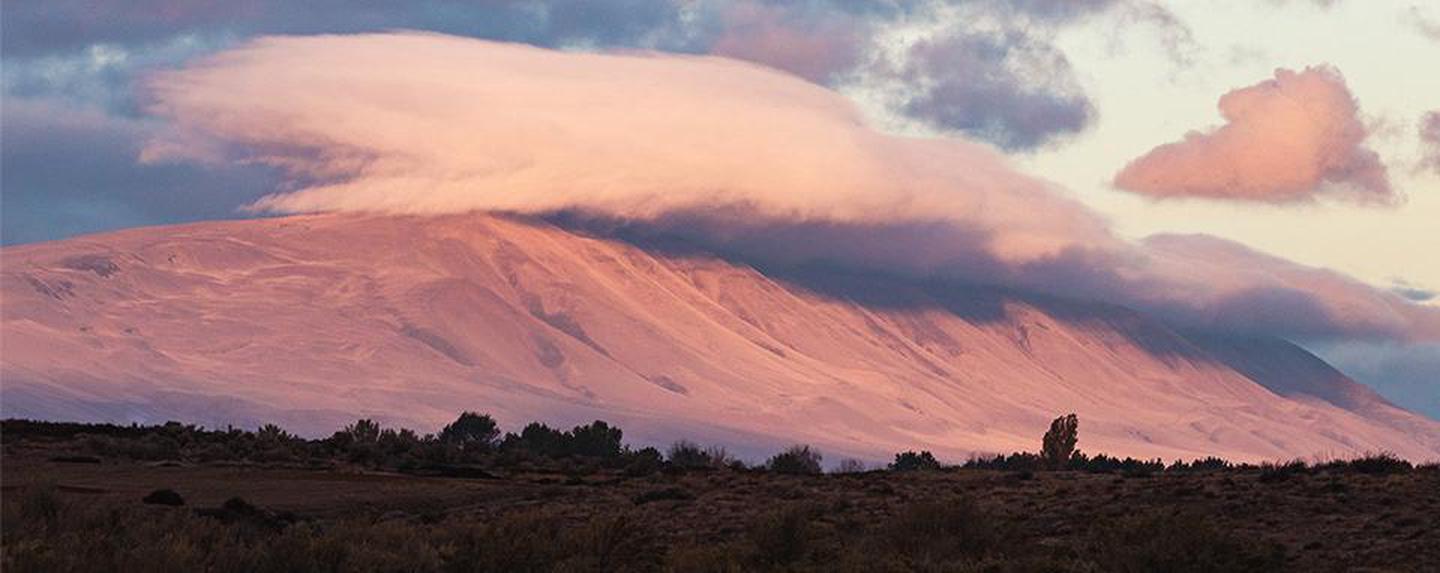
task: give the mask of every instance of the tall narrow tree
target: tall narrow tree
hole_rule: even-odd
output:
[[[1044,435],[1040,454],[1043,461],[1054,470],[1064,468],[1071,458],[1075,450],[1078,439],[1078,417],[1072,413],[1057,418],[1053,420],[1048,431]]]

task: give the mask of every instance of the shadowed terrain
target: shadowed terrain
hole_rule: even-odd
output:
[[[664,463],[652,452],[623,449],[601,456],[543,456],[510,437],[443,475],[403,461],[399,467],[359,455],[366,430],[357,424],[309,446],[271,430],[202,432],[176,424],[155,428],[43,425],[6,421],[4,440],[4,564],[7,570],[108,570],[581,571],[1349,571],[1353,570],[1426,571],[1440,560],[1440,533],[1432,517],[1440,512],[1440,473],[1433,464],[1416,468],[1393,458],[1374,457],[1344,462],[1236,467],[1213,459],[1184,466],[1044,471],[903,467],[838,474],[789,474],[772,458],[766,466],[714,465],[724,454],[704,453],[708,466],[673,448]],[[375,446],[397,439],[381,433]]]

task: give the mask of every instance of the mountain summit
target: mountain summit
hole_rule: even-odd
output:
[[[599,418],[620,424],[633,442],[664,443],[680,437],[724,443],[753,456],[793,441],[812,443],[833,454],[880,459],[902,449],[925,448],[953,461],[974,453],[1033,449],[1051,417],[1076,411],[1086,452],[1169,458],[1217,455],[1240,461],[1388,451],[1413,459],[1440,459],[1440,424],[1392,405],[1302,349],[1283,340],[1182,333],[1128,309],[980,288],[969,289],[823,270],[769,273],[718,257],[660,249],[589,236],[539,221],[472,214],[431,217],[311,215],[135,229],[4,249],[0,279],[5,417],[152,422],[175,418],[213,425],[275,422],[301,433],[322,433],[360,416],[430,430],[465,410],[489,411],[508,426],[536,419],[564,425]]]

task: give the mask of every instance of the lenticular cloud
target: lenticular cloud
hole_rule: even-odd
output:
[[[724,58],[640,53],[575,53],[428,34],[398,34],[267,38],[155,77],[148,84],[154,112],[172,120],[175,137],[151,146],[150,160],[183,157],[188,149],[239,148],[245,160],[271,165],[291,176],[290,190],[265,197],[250,208],[277,213],[351,211],[410,214],[498,211],[537,215],[578,214],[685,236],[702,245],[778,264],[821,262],[864,270],[1030,289],[1139,307],[1191,325],[1309,336],[1440,337],[1438,313],[1355,281],[1234,248],[1221,263],[1195,264],[1198,241],[1168,241],[1163,249],[1116,238],[1104,220],[1054,186],[1017,172],[993,148],[961,140],[902,138],[873,131],[845,97],[786,73]],[[1287,312],[1256,322],[1253,308],[1278,297],[1304,313]],[[1202,250],[1219,252],[1217,239],[1207,239]],[[198,138],[216,140],[224,145],[197,145]]]
[[[1300,72],[1278,69],[1273,79],[1229,92],[1218,101],[1225,124],[1208,132],[1191,132],[1181,141],[1159,146],[1126,166],[1115,178],[1117,188],[1160,198],[1195,197],[1215,199],[1286,203],[1310,200],[1319,195],[1332,195],[1364,202],[1393,202],[1394,198],[1385,167],[1376,153],[1363,146],[1369,131],[1358,117],[1358,106],[1339,73],[1330,67],[1312,67]]]

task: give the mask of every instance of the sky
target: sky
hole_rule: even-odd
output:
[[[1440,5],[1402,0],[1110,0],[798,1],[602,0],[203,3],[150,0],[122,7],[82,0],[6,3],[0,13],[3,102],[0,140],[0,242],[17,244],[140,225],[321,210],[581,209],[602,217],[641,218],[654,227],[700,233],[715,247],[780,258],[837,260],[869,269],[1000,280],[1003,284],[1132,305],[1181,324],[1292,337],[1401,404],[1440,417],[1440,347],[1433,333],[1440,268],[1440,74]],[[707,153],[687,156],[659,147],[594,159],[572,141],[648,136]],[[530,149],[474,146],[477,124],[500,141],[524,141],[536,122],[558,121],[557,108],[581,113],[564,117],[569,139],[534,138]],[[572,181],[597,164],[628,176],[561,189],[544,179],[511,177],[505,166],[529,162],[550,167],[547,177]],[[734,238],[812,236],[816,231],[790,219],[824,223],[834,251],[787,250]],[[406,34],[353,36],[399,29],[563,49],[562,57]],[[359,126],[343,122],[398,99],[425,112]],[[539,66],[561,79],[495,90],[495,79],[534,73]],[[651,126],[625,108],[644,96],[671,115]],[[743,224],[709,215],[728,202],[754,208]],[[468,109],[412,93],[466,90]],[[398,90],[374,78],[373,70],[413,70]],[[363,172],[336,157],[390,158]],[[283,120],[289,131],[255,130],[256,119]],[[510,126],[494,120],[542,100]],[[653,54],[639,59],[584,59],[594,54]],[[529,192],[466,194],[489,185]],[[542,97],[554,91],[595,93],[591,98]],[[437,191],[420,196],[395,190],[418,184]],[[799,141],[797,146],[750,148],[764,141]],[[705,103],[712,122],[696,120],[695,102]],[[694,170],[656,169],[663,161]],[[486,67],[510,57],[514,68]],[[505,178],[473,177],[499,169]]]

